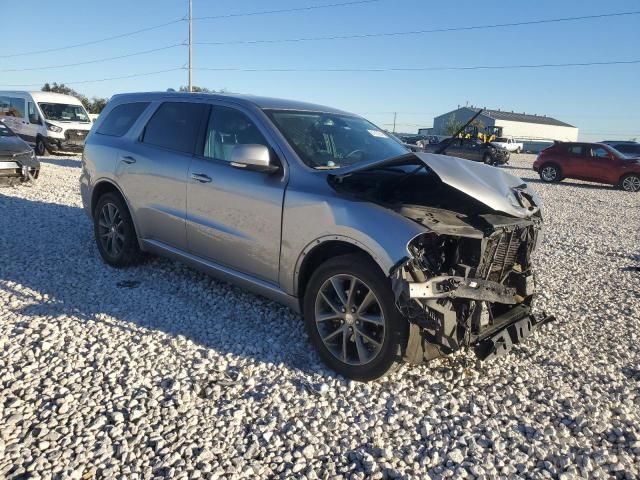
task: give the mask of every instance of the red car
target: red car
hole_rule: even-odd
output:
[[[554,145],[542,151],[533,164],[533,168],[544,182],[558,182],[566,178],[570,178],[603,183],[619,186],[625,191],[640,192],[640,158],[630,157],[605,144],[593,143],[556,142]]]

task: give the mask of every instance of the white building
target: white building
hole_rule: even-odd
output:
[[[578,141],[578,128],[569,124],[548,116],[489,109],[485,109],[477,119],[484,127],[497,127],[501,130],[497,136],[506,137],[513,137],[518,140],[532,142],[540,141],[544,142],[556,140],[563,141]],[[433,128],[428,133],[438,135],[447,135],[447,126],[453,123],[464,124],[481,109],[473,107],[462,107],[434,118]]]

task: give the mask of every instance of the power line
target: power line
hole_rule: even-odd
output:
[[[91,45],[99,43],[113,40],[128,37],[174,24],[182,22],[186,19],[183,18],[136,30],[91,41],[48,49],[38,50],[19,53],[0,55],[0,58],[9,58],[30,55],[54,52]]]
[[[125,79],[139,77],[148,76],[175,71],[184,70],[184,67],[178,67],[174,68],[155,71],[121,76],[104,78],[99,79],[71,81],[59,82],[68,85],[75,85],[80,84],[95,83],[114,80]],[[27,84],[6,84],[0,85],[2,87],[23,87],[42,86],[42,81],[41,83]]]
[[[549,68],[559,68],[589,66],[622,65],[639,64],[640,60],[622,61],[585,62],[567,63],[528,64],[514,65],[489,65],[467,66],[439,67],[383,67],[361,68],[245,68],[231,67],[209,68],[197,68],[197,70],[225,72],[284,73],[370,73],[397,72],[414,72],[437,71],[480,70],[534,69]]]
[[[148,50],[131,53],[118,56],[103,58],[68,64],[62,64],[49,66],[11,69],[4,69],[3,72],[16,72],[31,71],[53,69],[70,67],[90,64],[103,62],[147,54],[170,49],[177,47],[184,46],[184,43],[180,43]]]
[[[240,17],[255,16],[275,14],[299,12],[322,9],[341,7],[374,3],[379,2],[384,0],[357,0],[353,1],[328,4],[313,5],[302,7],[289,8],[285,9],[268,10],[240,13],[227,14],[208,16],[194,17],[193,20],[207,20],[222,19]]]
[[[308,37],[304,37],[281,39],[236,40],[232,41],[206,42],[197,42],[196,45],[208,45],[212,46],[231,45],[244,45],[267,44],[288,43],[318,41],[371,38],[401,36],[462,31],[490,29],[564,22],[625,16],[638,15],[640,11],[614,13],[584,16],[569,17],[506,23],[456,27],[448,27],[431,29],[391,32],[385,32],[362,34],[354,34]]]

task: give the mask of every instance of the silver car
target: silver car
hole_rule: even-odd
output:
[[[377,379],[404,361],[419,363],[471,347],[481,359],[499,355],[527,336],[535,326],[547,320],[531,315],[534,286],[531,255],[541,236],[540,200],[521,180],[497,168],[442,155],[412,153],[366,119],[333,108],[284,100],[238,95],[167,93],[120,94],[113,97],[91,130],[84,149],[81,188],[84,207],[93,221],[98,251],[107,264],[122,268],[142,260],[141,252],[150,252],[176,259],[282,303],[303,315],[309,338],[326,364],[345,376],[359,380]]]

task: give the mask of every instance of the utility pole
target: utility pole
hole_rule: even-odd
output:
[[[393,130],[394,135],[396,132],[396,126],[397,112],[394,112],[394,115]]]
[[[192,42],[192,0],[188,0],[188,21],[189,25],[188,28],[188,91],[192,93]]]

